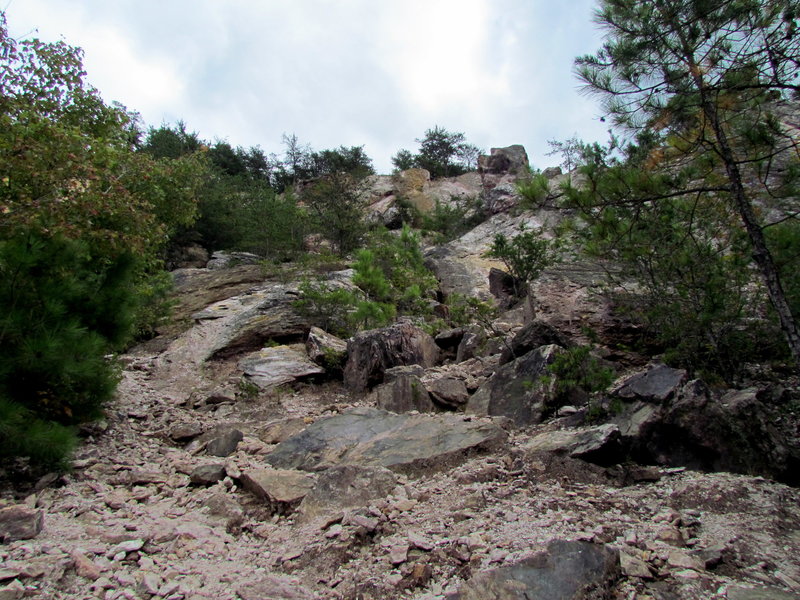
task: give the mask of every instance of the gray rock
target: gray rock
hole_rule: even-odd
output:
[[[364,467],[353,465],[332,467],[320,474],[313,488],[303,499],[297,511],[297,521],[303,523],[341,513],[341,510],[365,507],[374,500],[384,498],[390,494],[398,481],[394,473],[384,467]]]
[[[189,423],[187,424],[178,424],[171,427],[168,434],[169,438],[176,442],[187,442],[202,434],[203,430],[199,424],[195,423]]]
[[[190,475],[190,482],[196,485],[212,485],[217,482],[222,480],[226,475],[225,466],[221,464],[211,464],[207,465],[201,465],[193,469]]]
[[[727,588],[726,595],[729,600],[796,600],[797,596],[797,592],[790,592],[773,587],[763,586],[756,586],[756,587],[737,585],[732,585]]]
[[[263,259],[257,255],[245,252],[235,252],[215,251],[212,255],[207,264],[207,268],[211,270],[224,269],[239,265],[253,265],[257,264]]]
[[[645,371],[626,377],[611,393],[623,399],[637,399],[647,401],[662,402],[674,396],[686,379],[686,371],[671,368],[664,365],[653,365]]]
[[[781,408],[776,406],[771,389],[752,389],[730,391],[717,398],[713,397],[707,388],[698,381],[687,383],[675,398],[632,427],[620,426],[621,431],[633,430],[636,434],[627,440],[632,457],[640,462],[682,466],[705,471],[729,471],[754,475],[763,475],[791,485],[800,485],[800,444],[792,431],[781,427]]]
[[[293,470],[263,468],[248,471],[242,474],[241,480],[244,487],[261,499],[269,503],[275,512],[284,513],[290,512],[295,509],[314,486],[314,479],[310,475]]]
[[[209,455],[221,457],[226,457],[235,452],[239,444],[242,440],[244,436],[240,430],[231,428],[233,429],[224,430],[220,432],[212,439],[207,444],[206,451]]]
[[[370,401],[374,403],[378,408],[396,413],[402,413],[414,411],[423,412],[434,412],[434,406],[426,389],[419,377],[423,371],[418,365],[409,367],[396,367],[387,370],[385,374],[386,382],[374,388],[370,396]]]
[[[607,547],[586,542],[557,540],[549,543],[546,551],[532,557],[509,566],[478,574],[462,586],[457,593],[448,595],[448,600],[512,600],[516,599],[557,600],[592,600],[606,598],[609,588],[618,577],[620,572],[618,551]]]
[[[0,540],[5,543],[18,540],[29,539],[33,539],[42,531],[44,523],[44,511],[32,508],[25,505],[12,505],[0,508]]]
[[[546,366],[552,362],[559,350],[558,346],[550,345],[541,347],[499,368],[494,375],[473,394],[467,403],[466,412],[472,414],[509,417],[517,425],[522,426],[541,422],[545,406],[546,395],[538,381],[545,372]]]
[[[311,327],[306,343],[306,348],[309,358],[315,363],[327,369],[342,369],[347,356],[347,342],[317,327]]]
[[[420,365],[425,368],[434,366],[439,356],[439,349],[431,336],[418,327],[407,321],[403,320],[389,327],[360,332],[348,341],[348,360],[344,370],[344,383],[353,391],[364,391],[384,381],[384,372],[391,367],[406,365]]]
[[[265,348],[250,354],[239,361],[238,366],[249,380],[262,389],[268,389],[313,375],[323,374],[326,370],[310,360],[306,353],[287,346],[278,346]]]
[[[502,148],[490,148],[490,155],[483,155],[478,158],[478,166],[479,172],[494,174],[504,174],[509,173],[522,175],[527,173],[529,169],[529,160],[524,146],[518,144]]]
[[[561,167],[550,167],[543,169],[542,174],[548,179],[552,179],[563,174]]]
[[[568,349],[572,345],[568,339],[552,326],[547,323],[540,321],[533,321],[526,325],[515,334],[508,347],[504,348],[500,360],[501,364],[505,364],[541,346],[554,344]]]
[[[623,458],[619,428],[613,424],[602,425],[574,430],[561,430],[544,433],[536,436],[529,442],[522,447],[528,452],[552,452],[558,454],[566,454],[573,458],[577,458],[602,465],[611,465]]]
[[[268,576],[258,581],[239,585],[236,591],[241,600],[312,600],[318,596],[309,590],[300,585],[296,580],[283,576]]]
[[[425,388],[432,398],[438,403],[448,407],[457,409],[463,407],[469,399],[469,393],[464,380],[446,376],[426,381],[424,384]]]
[[[258,438],[262,441],[269,444],[277,444],[302,431],[308,425],[303,418],[297,417],[293,418],[285,419],[267,424],[258,434]]]
[[[395,414],[372,408],[355,408],[336,416],[320,419],[299,434],[282,443],[266,458],[275,468],[313,470],[321,470],[337,465],[383,466],[396,471],[411,471],[445,466],[462,459],[468,451],[493,448],[505,441],[506,433],[494,423],[443,414],[439,415],[423,415]]]

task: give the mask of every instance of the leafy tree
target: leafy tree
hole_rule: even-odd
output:
[[[477,161],[480,151],[477,147],[466,142],[465,134],[458,132],[450,132],[436,125],[433,129],[426,130],[425,135],[422,139],[415,140],[420,146],[419,152],[415,155],[404,149],[400,151],[391,159],[397,170],[403,170],[414,167],[428,170],[433,178],[457,176],[477,168]]]
[[[515,295],[520,296],[521,291],[518,287],[522,284],[533,281],[539,277],[544,269],[553,262],[554,258],[551,243],[535,231],[525,231],[521,228],[520,233],[510,239],[502,233],[497,233],[486,255],[487,256],[500,259],[506,267],[509,273],[514,278]]]
[[[197,152],[204,146],[197,133],[187,131],[185,122],[179,120],[174,127],[163,124],[158,128],[150,128],[141,149],[155,158],[176,158]]]
[[[161,286],[159,255],[171,233],[194,219],[195,191],[205,169],[192,155],[176,159],[158,158],[134,151],[139,138],[135,115],[117,105],[105,105],[96,90],[84,84],[80,50],[61,42],[49,44],[36,40],[16,41],[8,36],[4,15],[0,14],[0,316],[0,452],[24,454],[34,459],[58,462],[75,440],[68,427],[96,416],[115,388],[114,363],[105,356],[129,342],[142,314],[136,302],[139,292]],[[52,449],[41,447],[52,442]]]
[[[301,199],[310,211],[315,228],[331,240],[340,256],[345,256],[360,246],[368,229],[364,216],[364,211],[367,202],[368,180],[343,172],[333,172],[314,182],[302,191]]]
[[[800,361],[800,333],[764,230],[767,224],[756,208],[757,202],[796,197],[799,171],[795,140],[781,122],[780,113],[787,101],[798,98],[800,57],[797,0],[742,1],[738,0],[602,0],[596,19],[606,32],[606,44],[597,54],[576,60],[578,75],[586,82],[588,91],[600,94],[615,124],[638,137],[637,173],[617,171],[613,176],[617,182],[603,191],[593,190],[603,204],[616,204],[658,202],[682,196],[714,202],[736,215],[738,222],[729,224],[745,233],[753,263],[759,272],[789,348],[796,362]]]

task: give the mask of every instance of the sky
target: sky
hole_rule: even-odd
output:
[[[259,146],[267,153],[283,154],[282,134],[293,135],[316,150],[363,145],[379,173],[391,173],[391,157],[401,148],[418,151],[416,140],[435,125],[462,134],[481,149],[524,144],[534,168],[556,165],[559,157],[547,156],[549,140],[564,140],[576,135],[586,141],[606,141],[608,136],[598,99],[580,93],[580,83],[573,73],[573,58],[599,50],[603,36],[591,19],[598,0],[263,0],[0,0],[11,35],[17,39],[61,40],[83,49],[87,79],[107,102],[117,101],[140,114],[146,127],[183,122],[207,141],[224,140],[235,146]]]

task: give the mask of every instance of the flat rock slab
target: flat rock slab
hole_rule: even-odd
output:
[[[278,346],[263,349],[248,355],[239,362],[238,366],[250,380],[262,389],[267,389],[312,375],[325,373],[324,369],[310,360],[307,354],[287,346]]]
[[[447,600],[521,600],[526,599],[547,600],[585,600],[607,597],[602,593],[619,575],[619,552],[600,545],[585,542],[556,540],[548,544],[546,551],[512,565],[479,574],[463,585],[458,592],[447,596]]]
[[[256,582],[240,585],[237,589],[238,597],[244,600],[312,600],[318,596],[306,588],[300,585],[298,581],[287,577],[279,576],[269,576]]]
[[[294,509],[311,490],[314,486],[314,478],[305,473],[291,470],[264,468],[251,470],[242,474],[242,483],[245,488],[272,505],[276,512],[284,513]]]
[[[299,434],[281,443],[266,459],[270,464],[278,468],[316,471],[339,465],[383,466],[396,471],[412,471],[416,469],[435,468],[452,462],[471,450],[490,449],[504,442],[507,436],[499,426],[491,422],[451,415],[396,414],[373,408],[356,408],[335,416],[318,420]]]
[[[25,505],[13,505],[0,508],[0,542],[8,542],[26,539],[31,539],[35,537],[42,531],[44,520],[44,511],[31,508]]]
[[[687,376],[686,371],[672,368],[662,365],[655,365],[644,371],[633,375],[625,379],[612,393],[623,399],[637,399],[648,401],[662,402],[675,395],[685,381]]]
[[[303,499],[298,509],[298,522],[309,522],[336,514],[345,509],[365,507],[374,500],[388,496],[396,486],[397,478],[394,473],[383,467],[363,467],[352,465],[333,467],[320,474],[313,488]]]
[[[603,424],[603,425],[573,430],[562,430],[547,432],[536,436],[523,447],[528,452],[551,452],[557,454],[566,454],[573,458],[577,458],[604,465],[613,464],[617,459],[622,458],[620,443],[620,432],[618,426],[613,424]]]

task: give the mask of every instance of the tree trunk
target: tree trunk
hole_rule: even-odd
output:
[[[800,331],[791,310],[781,283],[779,273],[765,239],[762,228],[757,219],[751,203],[746,194],[740,171],[726,134],[721,124],[715,106],[703,95],[703,106],[705,114],[710,120],[719,146],[718,150],[724,162],[731,189],[731,194],[743,224],[751,242],[753,250],[753,258],[760,271],[773,307],[777,314],[781,328],[794,360],[796,367],[800,367]]]

